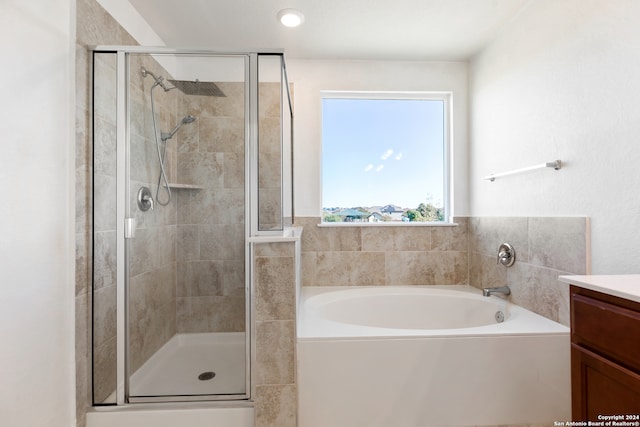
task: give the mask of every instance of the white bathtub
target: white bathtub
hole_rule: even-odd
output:
[[[427,287],[306,287],[301,290],[298,319],[299,427],[424,427],[550,423],[570,419],[570,345],[568,328],[509,303],[498,297],[483,297],[477,289],[466,286],[431,286]],[[501,324],[495,320],[496,311],[501,311],[506,319]]]

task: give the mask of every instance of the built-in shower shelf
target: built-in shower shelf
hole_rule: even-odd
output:
[[[204,187],[196,185],[187,184],[169,183],[169,187],[173,189],[177,189],[196,190],[202,190]]]

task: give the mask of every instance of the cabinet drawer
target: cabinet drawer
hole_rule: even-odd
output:
[[[640,373],[640,312],[576,293],[572,293],[571,305],[572,341],[582,346],[590,349],[615,361],[619,364]]]

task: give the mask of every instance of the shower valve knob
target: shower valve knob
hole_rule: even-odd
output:
[[[152,210],[154,209],[154,202],[152,197],[150,196],[144,196],[143,198],[143,202],[145,202],[150,205],[149,207],[151,211]]]
[[[141,211],[146,211],[154,209],[154,201],[151,192],[148,187],[141,187],[138,192],[137,198],[138,206]]]
[[[498,250],[497,261],[498,264],[502,264],[506,267],[511,267],[515,263],[516,257],[515,249],[508,243],[504,243],[500,245]]]

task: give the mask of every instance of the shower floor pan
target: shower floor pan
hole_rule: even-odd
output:
[[[232,333],[204,333],[176,334],[130,377],[130,397],[132,402],[139,399],[168,396],[222,395],[226,398],[230,398],[234,395],[245,395],[246,389],[245,333],[240,332]]]

